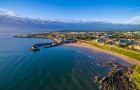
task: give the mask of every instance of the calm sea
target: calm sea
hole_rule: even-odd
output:
[[[90,50],[80,48],[72,47],[61,46],[50,48],[45,49],[43,48],[38,52],[34,53],[28,50],[33,44],[41,42],[51,42],[51,40],[47,39],[36,39],[18,38],[12,37],[18,33],[0,33],[0,90],[98,90],[98,85],[94,83],[94,77],[97,75],[105,75],[105,73],[109,70],[104,68],[99,65],[99,62],[105,61],[109,59],[112,60],[120,60],[119,58],[115,57],[102,53],[91,52]]]

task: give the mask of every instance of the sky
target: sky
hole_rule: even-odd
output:
[[[47,20],[74,20],[93,21],[99,21],[117,23],[125,23],[140,24],[140,0],[0,0],[0,15],[8,15],[25,17],[36,18]]]

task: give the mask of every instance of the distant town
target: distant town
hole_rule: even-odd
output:
[[[44,33],[40,33],[24,34],[15,36],[15,37],[24,38],[48,38],[53,40],[57,42],[57,43],[61,43],[76,42],[74,41],[81,42],[90,41],[103,45],[108,45],[115,46],[113,45],[117,46],[133,50],[140,51],[140,32],[46,32]]]

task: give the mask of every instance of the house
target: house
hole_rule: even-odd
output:
[[[76,43],[77,40],[71,39],[67,39],[65,40],[61,40],[61,43],[65,44],[68,43]]]
[[[120,46],[125,47],[129,45],[135,44],[134,43],[134,41],[133,40],[121,39],[119,43]]]
[[[105,43],[105,38],[98,38],[92,41],[100,43]]]

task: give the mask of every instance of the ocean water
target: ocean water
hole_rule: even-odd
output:
[[[18,33],[0,33],[0,90],[98,90],[98,86],[94,81],[94,77],[97,75],[105,75],[108,71],[108,69],[103,67],[99,65],[100,62],[108,60],[113,60],[118,61],[122,59],[113,56],[102,53],[91,52],[90,50],[74,47],[61,46],[50,48],[41,48],[41,50],[37,52],[32,52],[28,50],[33,44],[40,42],[51,42],[51,40],[47,39],[41,39],[33,38],[35,39],[27,38],[18,38],[12,37]]]

